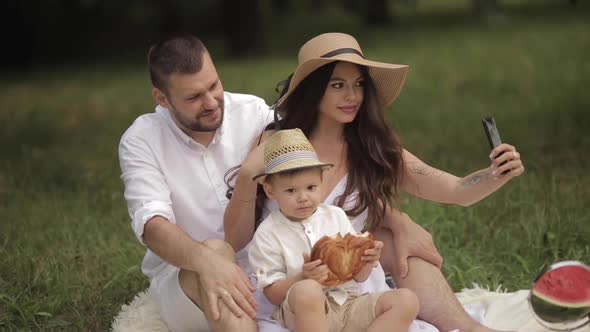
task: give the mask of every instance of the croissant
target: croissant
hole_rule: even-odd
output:
[[[343,237],[338,233],[333,236],[324,236],[316,242],[311,251],[310,257],[311,261],[319,259],[327,266],[329,270],[327,280],[323,282],[323,286],[336,286],[353,279],[355,276],[367,262],[361,260],[364,250],[375,248],[375,243],[373,234],[366,232],[361,235],[356,235],[348,233]]]

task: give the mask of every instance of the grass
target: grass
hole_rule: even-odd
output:
[[[488,147],[479,121],[483,115],[493,115],[504,140],[518,146],[528,171],[498,192],[469,208],[442,205],[403,195],[401,208],[431,232],[445,260],[444,272],[455,291],[475,283],[512,290],[527,288],[543,266],[560,259],[588,260],[590,256],[590,177],[586,170],[590,165],[589,106],[590,65],[589,8],[580,4],[575,10],[553,4],[528,8],[513,5],[504,18],[486,25],[470,19],[456,10],[428,16],[417,9],[401,8],[397,26],[366,28],[344,11],[329,11],[333,20],[326,22],[322,13],[311,16],[296,36],[281,24],[269,34],[268,42],[278,50],[265,57],[233,60],[221,56],[217,64],[227,91],[251,92],[274,102],[274,83],[287,76],[295,62],[294,53],[303,40],[321,31],[337,30],[355,33],[369,58],[410,64],[412,69],[407,85],[389,113],[389,120],[400,134],[407,149],[434,166],[461,176],[487,166]],[[136,241],[130,229],[117,157],[117,144],[122,133],[138,115],[153,110],[148,79],[142,64],[121,65],[112,64],[49,69],[0,81],[0,155],[0,312],[0,330],[107,330],[120,307],[148,285],[139,268],[144,250]]]

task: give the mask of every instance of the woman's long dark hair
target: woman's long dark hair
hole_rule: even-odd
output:
[[[345,212],[350,216],[357,216],[368,208],[368,217],[365,223],[365,229],[373,230],[380,225],[385,216],[386,206],[392,204],[397,197],[398,187],[401,181],[403,163],[402,154],[403,149],[397,136],[387,123],[384,114],[384,110],[378,96],[374,83],[369,75],[367,67],[358,66],[364,78],[364,96],[362,105],[353,122],[345,124],[344,137],[348,147],[347,156],[348,181],[344,193],[334,202],[342,208],[348,197],[358,191],[353,207]],[[318,123],[319,109],[319,104],[323,96],[337,62],[332,62],[319,68],[306,77],[298,86],[278,110],[283,117],[281,121],[281,129],[300,128],[309,138]]]
[[[366,67],[358,66],[364,78],[364,96],[362,105],[354,121],[345,125],[344,137],[348,147],[347,154],[348,179],[344,193],[336,199],[336,205],[342,207],[349,196],[358,192],[352,208],[346,211],[347,215],[355,217],[368,208],[368,217],[365,223],[365,229],[374,230],[380,225],[385,216],[387,206],[393,203],[397,197],[398,187],[401,181],[403,163],[402,154],[403,149],[397,136],[385,120],[384,111],[371,78]],[[280,129],[289,129],[300,128],[308,138],[318,124],[319,104],[324,94],[335,66],[339,62],[332,62],[317,69],[305,78],[281,106],[276,109],[281,114]],[[258,185],[255,213],[255,225],[258,226],[261,220],[264,205],[267,198],[263,190]],[[237,174],[238,165],[226,172],[226,184],[230,182]],[[226,196],[231,197],[232,188],[231,185]],[[270,124],[266,129],[274,129],[276,125]]]

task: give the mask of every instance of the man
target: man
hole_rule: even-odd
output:
[[[162,317],[172,331],[197,330],[208,330],[207,320],[214,331],[256,331],[255,317],[258,306],[253,296],[254,289],[245,273],[236,263],[233,250],[223,239],[223,214],[228,201],[224,176],[228,169],[241,163],[255,139],[272,119],[271,111],[262,99],[254,96],[225,93],[223,87],[210,56],[202,42],[193,36],[176,36],[152,47],[147,55],[153,88],[151,93],[158,104],[155,113],[141,115],[124,134],[120,143],[119,154],[127,201],[134,231],[140,242],[149,248],[143,260],[142,271],[151,279],[150,292],[159,304]],[[238,257],[248,258],[239,252]]]
[[[141,269],[150,280],[150,293],[159,305],[161,317],[172,331],[256,331],[256,313],[259,306],[253,295],[254,289],[245,272],[247,256],[243,250],[237,253],[224,241],[223,215],[228,202],[224,178],[227,171],[244,160],[266,125],[273,120],[272,112],[261,98],[225,92],[209,53],[200,40],[189,34],[169,38],[151,47],[148,54],[148,63],[153,86],[152,94],[158,105],[155,112],[140,116],[123,135],[118,149],[126,198],[134,232],[140,242],[148,247]],[[468,332],[482,329],[462,309],[438,268],[442,263],[429,235],[404,214],[397,212],[399,223],[394,233],[397,265],[393,269],[401,276],[408,274],[403,286],[415,290],[426,309],[421,311],[425,318],[446,330],[457,327]],[[260,330],[281,330],[279,325],[269,327]],[[435,265],[418,258],[407,259],[411,256],[425,257]]]

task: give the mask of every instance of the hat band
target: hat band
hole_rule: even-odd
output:
[[[289,162],[293,160],[304,159],[312,159],[317,160],[317,156],[314,152],[308,151],[292,151],[294,152],[289,152],[278,156],[268,162],[265,168],[265,173],[269,174],[275,168],[285,163]]]
[[[321,56],[321,58],[328,58],[336,56],[342,54],[353,53],[358,55],[364,58],[363,54],[359,51],[357,49],[351,48],[340,48],[327,53]]]

